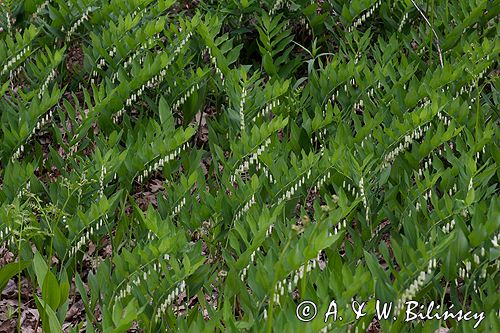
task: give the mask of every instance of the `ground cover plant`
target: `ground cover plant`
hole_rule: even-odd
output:
[[[499,235],[498,164],[498,69],[500,0],[316,0],[239,1],[109,0],[2,0],[0,12],[0,332],[499,332]],[[380,304],[390,304],[387,318],[380,317]],[[425,314],[431,302],[435,302],[431,317]],[[444,310],[456,315],[442,317]]]

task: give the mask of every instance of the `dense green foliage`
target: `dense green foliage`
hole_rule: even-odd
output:
[[[498,195],[498,72],[500,0],[419,1],[397,0],[254,1],[94,0],[4,0],[0,6],[0,64],[0,238],[17,260],[0,268],[0,288],[24,275],[30,279],[44,332],[60,332],[70,305],[82,298],[86,317],[74,331],[85,325],[87,332],[126,332],[134,324],[145,332],[175,331],[344,332],[379,327],[384,332],[432,332],[450,326],[456,331],[500,332],[498,310],[500,213]],[[439,320],[405,322],[404,312],[395,313],[397,319],[375,321],[375,299],[402,304],[409,299],[484,312],[485,320],[473,331],[475,321]],[[356,320],[352,312],[344,311],[342,320],[324,322],[324,314],[333,298],[343,310],[354,299],[368,302],[365,316]],[[302,299],[318,303],[318,317],[305,324],[296,318],[296,306]]]

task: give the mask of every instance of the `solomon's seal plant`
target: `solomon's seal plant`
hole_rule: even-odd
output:
[[[10,332],[124,332],[136,330],[142,332],[471,332],[476,322],[438,316],[439,311],[482,313],[477,332],[499,332],[498,307],[500,222],[498,192],[498,73],[500,1],[496,0],[340,0],[186,1],[164,0],[5,0],[0,3],[0,328]],[[407,319],[408,304],[440,304],[433,317],[419,321]],[[342,320],[324,320],[333,298],[340,311],[366,301],[361,317],[345,310]],[[304,299],[317,305],[317,317],[300,321],[296,310]],[[377,302],[394,303],[387,321],[378,318]]]

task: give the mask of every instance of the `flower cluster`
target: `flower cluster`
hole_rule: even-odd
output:
[[[356,187],[354,186],[351,187],[351,184],[349,183],[348,182],[346,187],[346,182],[344,179],[343,184],[343,188],[347,190],[347,192],[351,192],[352,196],[356,196],[357,199],[359,195],[359,192],[356,191]]]
[[[464,93],[470,93],[473,89],[475,84],[473,83],[465,86],[463,86],[461,88],[459,92],[458,90],[454,98],[458,98],[458,96],[463,94]]]
[[[18,198],[20,198],[24,195],[30,192],[30,180],[28,180],[25,186],[20,189],[17,195]],[[2,238],[1,235],[0,238]]]
[[[266,231],[266,237],[269,237],[271,234],[273,230],[274,226],[274,224],[271,224],[267,230]]]
[[[392,164],[392,163],[398,155],[406,149],[408,149],[410,145],[414,140],[418,140],[423,137],[425,131],[426,133],[432,125],[430,122],[429,124],[424,126],[424,129],[420,126],[413,130],[412,134],[406,134],[404,138],[404,143],[402,142],[394,149],[385,155],[383,164],[382,164],[384,168]]]
[[[7,226],[3,229],[5,230],[0,230],[0,239],[2,239],[5,237],[3,236],[8,237],[9,234],[11,234],[11,230],[9,226]]]
[[[52,0],[47,0],[43,2],[32,15],[33,18],[37,18],[41,11],[49,5]]]
[[[367,92],[368,97],[372,98],[375,94],[376,89],[372,87],[368,92],[368,94]],[[382,87],[382,86],[381,82],[378,82],[377,89],[381,89]]]
[[[219,75],[220,78],[223,86],[224,86],[225,81],[223,73],[217,65],[217,61],[216,57],[212,55],[211,49],[207,46],[206,48],[206,52],[208,53],[211,62],[214,66],[216,74]]]
[[[101,70],[106,64],[106,62],[104,58],[100,58],[96,66],[97,69]],[[93,70],[91,74],[91,83],[94,83],[95,81],[94,77],[95,78],[96,78],[98,74],[97,70]],[[115,73],[116,75],[117,77],[117,73]],[[114,84],[114,81],[113,82]]]
[[[484,247],[482,246],[480,250],[479,255],[475,254],[473,256],[474,261],[476,265],[480,266],[480,258],[484,258],[486,255],[486,251]],[[492,245],[496,248],[500,247],[499,246],[500,235],[495,235],[491,241]],[[485,279],[486,278],[488,265],[483,265],[481,271],[481,275],[479,276],[483,279]],[[459,269],[459,276],[462,277],[466,275],[466,271]],[[499,266],[499,261],[497,260],[496,259],[497,270]],[[456,279],[455,281],[458,286],[458,282]]]
[[[443,121],[443,122],[445,126],[449,126],[451,122],[451,121],[450,117],[444,116],[443,116],[441,112],[437,112],[439,113],[437,115],[439,120]]]
[[[114,85],[115,84],[118,77],[118,72],[115,72],[111,77],[111,81]]]
[[[356,28],[366,21],[374,12],[381,4],[382,0],[379,0],[369,9],[360,16],[353,24],[353,25],[348,28],[348,32],[351,32]]]
[[[137,51],[132,54],[132,55],[128,57],[126,61],[124,62],[123,66],[126,70],[129,66],[131,66],[133,61],[139,56],[142,51],[142,49],[138,49]]]
[[[275,285],[275,288],[273,294],[273,300],[276,304],[280,305],[280,297],[284,295],[285,289],[284,287],[285,283],[281,281],[277,281],[279,282]],[[286,281],[286,279],[282,280],[285,281]]]
[[[9,10],[10,5],[7,3],[8,4],[6,5],[3,0],[0,4],[0,6],[4,7],[4,8],[6,9],[2,10],[3,13],[5,13],[7,24],[7,31],[11,31],[12,26],[10,14],[10,8]],[[0,32],[3,32],[3,28],[1,26],[0,28]],[[6,8],[5,8],[7,5],[9,7]]]
[[[106,64],[106,62],[104,58],[99,59],[99,62],[98,62],[96,67],[99,69],[102,69]]]
[[[449,146],[453,153],[454,148],[454,144],[451,140],[451,142],[449,142]],[[447,151],[447,147],[445,144],[444,149],[444,151]]]
[[[9,73],[11,81],[15,79],[14,78],[19,76],[22,71],[24,70],[24,67],[21,63],[21,65],[17,67],[17,68],[13,70]]]
[[[354,110],[358,109],[362,109],[364,105],[364,101],[361,99],[360,101],[356,103],[355,101],[353,108],[354,108]]]
[[[36,130],[33,127],[32,134],[34,134],[37,129],[38,130],[39,130],[46,124],[47,124],[52,117],[53,115],[53,110],[51,110],[44,116],[46,117],[42,117],[42,119],[37,122],[36,126]]]
[[[245,129],[245,124],[244,105],[246,101],[247,91],[243,86],[239,107],[240,119],[240,130],[243,132]]]
[[[4,66],[2,70],[1,75],[4,75],[8,71],[26,55],[30,50],[30,45],[28,45],[20,51],[16,56],[10,59],[9,60]]]
[[[17,148],[13,155],[12,154],[11,160],[14,161],[20,157],[20,156],[24,151],[24,145],[21,145],[21,146]]]
[[[311,137],[311,143],[313,146],[317,143],[319,139],[323,139],[325,136],[327,132],[327,129],[325,128],[318,132],[318,135],[315,135]],[[322,144],[319,145],[322,146]]]
[[[425,202],[428,202],[426,201],[431,200],[432,193],[432,189],[428,189],[430,190],[424,193],[424,198]],[[415,203],[415,208],[417,211],[418,212],[422,206],[420,203],[420,201],[417,201],[416,205]]]
[[[499,246],[500,236],[500,234],[496,234],[498,235],[495,235],[491,241],[492,245],[496,248],[500,247]]]
[[[117,54],[117,50],[116,46],[112,46],[114,47],[108,52],[108,54],[110,57],[114,57],[115,54]]]
[[[406,22],[406,21],[408,18],[409,12],[406,12],[403,16],[401,20],[400,24],[398,28],[398,32],[401,32],[403,27]]]
[[[335,98],[339,96],[339,91],[337,90],[336,92],[332,94],[331,101],[332,104],[336,103],[335,102]]]
[[[157,311],[155,318],[158,321],[162,318],[166,311],[168,306],[174,301],[178,298],[178,296],[186,290],[186,285],[185,280],[181,281],[179,286],[178,286],[168,295],[166,300],[161,304]]]
[[[406,301],[413,298],[424,284],[424,283],[428,276],[432,274],[433,270],[437,267],[437,259],[430,259],[428,266],[427,271],[421,271],[417,279],[415,279],[408,289],[405,290],[402,297],[398,300],[395,313],[399,313],[402,309]]]
[[[347,225],[347,223],[346,219],[343,219],[343,221],[338,223],[334,228],[334,232],[332,234],[330,231],[329,236],[331,237],[338,234],[342,229],[343,228],[345,229]]]
[[[278,100],[273,100],[272,103],[268,104],[254,117],[253,117],[252,121],[255,122],[258,117],[263,117],[267,114],[272,111],[273,108],[280,105],[280,101]]]
[[[152,232],[149,230],[147,235],[147,239],[148,241],[152,241],[153,239],[156,235]]]
[[[105,219],[101,218],[99,220],[95,226],[91,226],[89,230],[87,227],[87,230],[80,239],[77,243],[77,244],[72,247],[69,252],[69,255],[72,256],[76,255],[77,252],[89,241],[91,236],[96,232],[101,229],[104,224],[104,220],[108,220],[108,215],[106,212],[105,217]]]
[[[162,82],[167,73],[167,69],[171,62],[169,62],[165,68],[160,71],[160,73],[154,76],[144,84],[134,93],[132,93],[130,97],[125,100],[125,106],[128,107],[132,105],[132,102],[135,102],[144,92],[146,88],[152,88]],[[125,107],[122,107],[113,117],[113,122],[116,124],[125,111]],[[117,77],[117,76],[113,75],[112,82],[114,83]],[[167,93],[170,93],[171,90],[170,85],[167,90]],[[197,90],[199,88],[198,83],[196,86]],[[174,80],[174,86],[177,84]],[[194,90],[194,88],[191,89]]]
[[[320,179],[315,185],[313,188],[313,191],[316,192],[319,190],[326,181],[327,180],[330,178],[331,174],[331,173],[329,170],[324,176],[320,178]]]
[[[273,184],[277,182],[275,180],[272,175],[272,174],[266,166],[260,163],[260,161],[257,161],[256,169],[258,172],[261,168],[263,170],[264,174],[269,181],[269,182]]]
[[[129,282],[127,283],[126,287],[121,290],[119,294],[115,296],[115,302],[117,302],[123,299],[128,296],[131,292],[133,287],[138,287],[141,282],[141,275],[137,272],[137,277]],[[144,282],[148,282],[148,278],[152,273],[154,269],[157,273],[161,273],[161,265],[157,262],[153,263],[153,270],[152,270],[150,266],[147,271],[143,271],[142,274],[142,278]],[[166,253],[163,257],[164,261],[168,261],[171,257],[167,254]]]
[[[459,91],[457,91],[455,95],[455,99],[457,98],[464,93],[470,93],[474,88],[476,84],[475,82],[475,78],[477,78],[482,79],[488,70],[490,66],[488,66],[476,76],[474,76],[471,83],[467,85],[461,87]],[[487,61],[489,61],[489,55],[487,55],[486,58]]]
[[[66,42],[69,42],[71,38],[71,37],[83,22],[89,18],[89,16],[88,16],[91,10],[91,9],[90,5],[84,12],[80,18],[73,24],[68,32],[67,31],[66,38]],[[62,32],[64,32],[64,25],[62,28]]]
[[[426,201],[431,199],[432,191],[432,189],[430,189],[426,192],[425,192],[423,196],[424,200],[426,200]]]
[[[470,105],[467,107],[470,109],[472,109],[472,106],[476,99],[474,96],[470,101]]]
[[[99,179],[99,185],[100,183],[99,190],[99,197],[102,198],[104,189],[104,177],[107,171],[105,166],[103,165],[102,164],[101,171]]]
[[[131,17],[134,18],[138,15],[142,16],[140,17],[142,18],[147,11],[149,9],[146,7],[144,8],[138,13],[137,10],[135,10],[131,13]]]
[[[354,77],[349,81],[351,85],[351,86],[355,88],[357,85],[355,78]],[[347,88],[346,91],[347,93]]]
[[[258,169],[263,166],[259,162],[258,158],[265,150],[269,145],[271,142],[271,138],[267,138],[262,145],[257,148],[256,152],[251,155],[248,161],[246,161],[242,162],[236,170],[234,175],[231,175],[230,178],[231,183],[236,181],[236,177],[241,174],[244,173],[249,170],[250,165],[257,163],[257,169]],[[270,179],[272,179],[272,175],[265,172],[268,169],[264,169],[266,176],[270,176]]]
[[[319,139],[324,140],[326,136],[327,132],[327,128],[324,128],[324,129],[318,132],[318,135]],[[321,150],[321,154],[322,156],[324,152],[324,148],[323,144],[320,144]]]
[[[281,198],[279,198],[278,203],[279,204],[285,200],[290,200],[291,198],[298,189],[300,187],[304,184],[305,184],[305,181],[309,179],[311,175],[311,170],[308,170],[307,174],[300,179],[299,180],[298,182],[283,194]]]
[[[197,82],[196,86],[193,85],[180,99],[176,101],[173,106],[173,110],[174,112],[178,110],[178,108],[184,104],[194,92],[194,91],[199,89],[199,85]]]
[[[136,93],[132,93],[130,97],[126,99],[125,106],[129,107],[130,106],[132,105],[132,102],[136,102],[137,100],[142,94],[146,87],[144,84],[143,84]]]
[[[386,225],[385,223],[380,223],[372,233],[371,235],[371,239],[372,239],[377,236],[380,232]],[[411,211],[409,212],[411,213]],[[411,214],[409,215],[411,216]]]
[[[453,218],[452,220],[442,227],[442,229],[443,233],[447,234],[454,228],[455,224],[455,220]]]
[[[474,255],[473,253],[473,259],[475,264],[478,265],[480,264],[480,258],[478,254],[477,256],[476,252]]]
[[[152,47],[155,42],[155,41],[152,36],[147,42],[142,44],[137,51],[128,58],[123,64],[123,68],[127,69],[126,68],[132,65],[132,63],[138,56],[139,58],[139,65],[144,65],[144,61],[146,58],[143,54],[140,58],[139,56],[142,52],[143,51]]]
[[[285,278],[281,281],[278,281],[274,289],[274,294],[273,298],[275,303],[280,304],[280,297],[284,296],[285,290],[285,286],[287,291],[290,295],[293,291],[293,289],[298,283],[299,279],[303,279],[305,274],[310,272],[318,266],[319,266],[319,262],[321,254],[321,251],[319,251],[316,258],[311,259],[306,262],[308,263],[302,265],[296,270],[292,274],[293,278],[287,279],[289,278]]]
[[[40,89],[38,97],[41,99],[45,91],[52,80],[56,77],[57,73],[55,69],[52,69],[52,70],[47,77],[45,81],[42,85]]]
[[[160,37],[160,35],[158,32],[157,34],[149,38],[146,42],[142,43],[142,49],[148,49],[152,47]],[[142,63],[144,60],[145,59],[142,59]]]
[[[459,277],[462,279],[469,278],[470,276],[470,272],[472,269],[472,263],[468,260],[464,260],[463,263],[465,268],[460,267],[459,270]]]
[[[53,110],[50,110],[42,119],[38,121],[36,125],[32,130],[32,131],[26,140],[26,141],[30,141],[29,140],[34,133],[48,123],[53,114]],[[24,152],[24,145],[21,145],[15,152],[12,157],[12,161],[18,159],[20,155]]]
[[[479,73],[477,77],[480,79],[482,79],[486,73],[488,69],[488,67],[486,67],[483,71]]]
[[[178,214],[185,204],[186,203],[186,199],[184,196],[183,198],[179,204],[175,207],[174,206],[173,214],[176,215]]]
[[[167,69],[165,67],[164,69],[160,71],[160,73],[156,75],[146,83],[146,87],[150,89],[154,88],[160,85],[163,81],[167,73]],[[171,86],[169,85],[166,90],[166,94],[170,94],[171,92]],[[195,89],[199,89],[199,85],[197,84]],[[176,86],[176,81],[174,78],[174,86]]]
[[[419,167],[418,174],[419,177],[422,177],[425,171],[429,169],[432,163],[432,159],[430,156],[429,158],[424,160],[424,164],[423,167]]]
[[[238,220],[249,210],[252,205],[256,203],[254,194],[253,193],[251,199],[247,202],[246,202],[244,206],[240,211],[235,214],[234,220]]]
[[[160,37],[160,34],[156,34],[148,39],[148,40],[141,45],[138,50],[137,50],[130,56],[128,58],[124,63],[123,66],[126,69],[132,65],[133,61],[143,52],[143,50],[151,48],[156,42]],[[139,59],[139,63],[142,64],[144,63],[144,56]],[[174,56],[175,55],[181,51],[178,47],[174,52]],[[109,53],[111,54],[116,53],[116,48],[115,48]],[[182,47],[187,41],[183,40],[181,42]],[[168,65],[167,66],[171,64],[171,60]]]
[[[424,52],[426,49],[425,45],[426,44],[422,43],[418,46],[420,46],[420,48],[417,52],[417,55],[421,56]]]
[[[272,9],[270,9],[269,14],[269,16],[274,16],[276,12],[282,8],[284,7],[286,1],[284,0],[277,0]]]
[[[174,53],[176,54],[180,53],[181,50],[188,41],[192,36],[192,32],[189,32],[183,40],[182,39],[179,45],[175,50]]]
[[[367,200],[364,189],[364,179],[362,176],[359,183],[360,194],[363,202],[363,205],[365,209],[365,217],[366,221],[369,221],[370,208],[369,208]]]
[[[476,154],[476,160],[479,160],[480,158],[480,151],[477,151]],[[482,149],[482,154],[485,154],[485,146],[483,146]]]
[[[304,17],[302,17],[300,21],[300,24],[305,26],[306,32],[307,30],[307,35],[310,36],[312,35],[312,31],[309,25],[308,20]]]
[[[260,251],[260,247],[253,251],[250,257],[250,261],[246,267],[244,268],[243,269],[240,275],[241,282],[242,281],[244,281],[247,275],[248,270],[253,263],[255,262],[255,258],[256,252]]]
[[[187,142],[180,147],[179,147],[164,158],[160,158],[158,161],[146,168],[138,178],[138,181],[141,182],[153,172],[162,168],[165,164],[174,159],[183,151],[187,148],[189,147],[189,143]]]
[[[281,32],[283,32],[287,30],[290,26],[290,20],[286,20],[282,28],[281,27]]]
[[[332,101],[329,100],[325,103],[322,114],[323,116],[324,119],[326,117],[326,113],[328,109],[328,106],[331,102],[332,104],[335,96],[333,94],[332,99]]]

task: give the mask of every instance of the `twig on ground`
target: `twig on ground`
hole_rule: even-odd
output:
[[[438,37],[436,32],[429,21],[426,17],[425,15],[413,0],[411,0],[411,1],[415,7],[424,19],[431,29],[435,37],[435,41],[437,48],[438,53],[441,67],[443,68],[444,67],[440,45]]]

